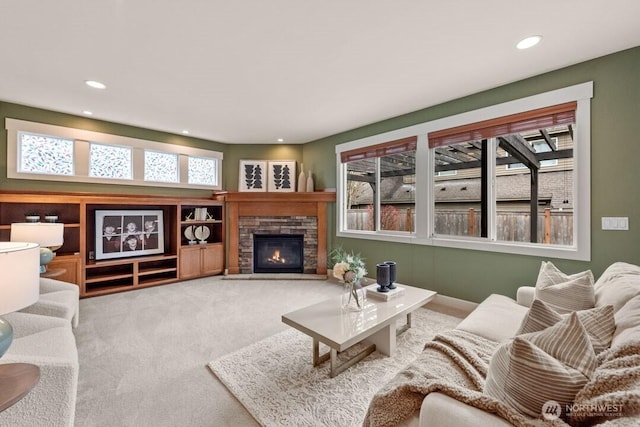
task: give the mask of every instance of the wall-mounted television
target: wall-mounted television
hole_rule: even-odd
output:
[[[95,254],[96,260],[138,256],[164,253],[164,241],[163,210],[95,210],[96,229],[95,242]]]

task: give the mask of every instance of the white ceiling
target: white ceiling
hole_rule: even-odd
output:
[[[640,45],[640,0],[439,0],[186,0],[178,1],[156,0],[0,0],[0,100],[79,115],[85,110],[93,111],[94,118],[175,133],[188,129],[191,136],[228,143],[275,143],[278,137],[287,143],[303,143],[603,55]],[[514,47],[521,38],[537,33],[544,37],[539,45],[523,52]],[[105,91],[92,90],[83,83],[90,78],[108,84]]]

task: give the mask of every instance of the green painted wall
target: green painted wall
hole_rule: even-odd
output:
[[[228,146],[223,163],[223,167],[225,179],[225,189],[232,191],[237,191],[238,187],[239,171],[239,160],[291,160],[296,161],[298,169],[302,159],[303,145],[248,145],[238,144]]]
[[[622,261],[640,264],[640,191],[636,188],[640,178],[640,118],[640,47],[628,50],[541,75],[356,129],[309,143],[304,146],[303,161],[319,172],[316,180],[320,187],[336,187],[335,145],[356,139],[564,87],[588,81],[594,81],[594,96],[592,100],[591,169],[592,202],[591,215],[592,261],[588,262],[552,260],[558,267],[569,273],[591,268],[597,278],[611,262]],[[373,270],[376,262],[392,259],[398,263],[399,281],[435,290],[446,295],[479,302],[493,292],[514,296],[518,286],[535,283],[542,258],[467,250],[333,237],[331,245],[341,244],[346,248],[359,252],[367,259],[369,271]],[[629,216],[630,231],[601,231],[601,216]]]
[[[465,97],[302,145],[230,145],[58,113],[4,102],[0,102],[0,116],[78,128],[162,142],[212,149],[223,152],[223,188],[234,192],[237,188],[240,159],[277,160],[294,160],[313,173],[317,189],[336,188],[335,146],[344,142],[475,109],[588,81],[594,81],[594,97],[592,101],[592,160],[591,175],[592,197],[592,262],[553,260],[564,271],[571,273],[591,268],[597,278],[611,262],[622,261],[640,264],[640,193],[635,186],[640,180],[640,122],[638,115],[640,108],[640,47],[618,53]],[[450,296],[479,302],[492,292],[514,296],[518,286],[535,282],[541,258],[466,250],[341,238],[335,237],[335,205],[329,207],[329,248],[340,244],[367,257],[369,270],[373,270],[376,262],[392,259],[398,262],[400,282],[432,289]],[[6,179],[6,132],[0,132],[0,185],[2,189],[33,191],[83,191],[132,194],[210,196],[209,191],[127,186],[95,185]],[[629,216],[629,232],[599,230],[601,216]]]

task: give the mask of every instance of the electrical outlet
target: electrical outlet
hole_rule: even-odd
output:
[[[628,217],[602,217],[602,230],[629,230]]]

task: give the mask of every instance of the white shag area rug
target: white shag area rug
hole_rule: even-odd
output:
[[[462,319],[421,308],[414,312],[412,323],[413,327],[397,337],[397,349],[394,357],[387,357],[377,351],[333,379],[329,378],[329,360],[315,369],[312,365],[312,338],[292,328],[229,354],[209,363],[209,367],[262,426],[336,426],[344,427],[361,425],[371,399],[376,392],[398,372],[412,362],[422,350],[425,343],[438,333],[455,327]],[[359,349],[355,346],[346,352],[346,356]],[[327,346],[321,345],[321,353],[328,350]]]

